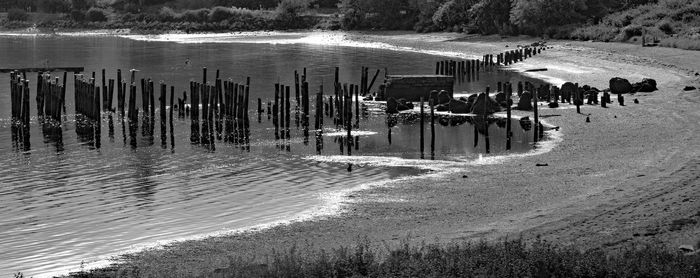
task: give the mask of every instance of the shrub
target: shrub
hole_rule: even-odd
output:
[[[170,8],[168,7],[162,7],[159,11],[157,16],[159,21],[164,22],[174,22],[178,19],[180,15]]]
[[[79,10],[72,10],[70,13],[70,18],[75,21],[79,22],[85,20],[85,14],[83,11]]]
[[[86,12],[85,17],[88,21],[93,22],[103,22],[107,21],[107,17],[106,13],[103,9],[92,7],[94,8],[91,8]]]
[[[210,13],[209,9],[203,8],[201,9],[184,11],[180,16],[180,21],[189,22],[194,22],[203,23],[207,21],[209,13]]]
[[[341,27],[346,30],[363,28],[365,23],[365,18],[366,12],[357,0],[342,0],[339,5],[339,9],[342,14],[341,23]]]
[[[65,0],[41,0],[37,2],[37,7],[40,11],[48,13],[61,13],[66,12],[70,10],[70,5],[69,1]]]
[[[670,22],[668,21],[662,21],[657,24],[657,28],[665,33],[669,35],[674,33],[674,29]]]
[[[594,25],[575,29],[571,34],[571,39],[586,40],[591,40],[602,41],[606,42],[613,41],[620,32],[620,29],[616,27],[607,25]]]
[[[309,0],[282,0],[278,5],[275,11],[275,18],[279,21],[287,24],[296,25],[297,21],[298,21],[300,16],[307,11],[310,3]]]
[[[682,38],[677,38],[671,37],[673,38],[666,38],[661,40],[660,45],[666,47],[670,47],[683,49],[690,50],[700,50],[700,39]],[[700,240],[698,243],[700,244]]]
[[[643,27],[639,25],[630,25],[623,28],[621,33],[620,34],[617,39],[620,41],[625,41],[635,36],[641,36],[643,33]]]
[[[453,0],[444,3],[436,10],[432,18],[433,22],[442,29],[448,29],[458,25],[463,25],[467,22],[468,18],[468,10],[460,4]]]
[[[7,14],[7,17],[8,21],[25,21],[28,19],[28,15],[27,12],[21,9],[10,9]]]

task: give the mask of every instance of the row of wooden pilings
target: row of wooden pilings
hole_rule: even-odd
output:
[[[190,81],[190,88],[191,103],[189,111],[191,130],[190,140],[194,143],[199,143],[212,146],[216,140],[240,144],[245,148],[249,149],[250,123],[249,111],[250,77],[246,78],[245,83],[235,83],[230,80],[221,80],[219,71],[217,70],[214,83],[208,82],[207,75],[207,68],[203,68],[202,82]],[[183,98],[178,100],[178,115],[185,115],[188,111],[183,108],[188,95],[183,94]],[[171,106],[174,99],[174,89],[171,89]]]
[[[459,61],[453,60],[444,60],[436,62],[435,75],[446,75],[455,77],[458,82],[470,82],[479,80],[479,73],[483,71],[492,71],[499,66],[506,65],[510,65],[522,61],[539,53],[546,48],[542,47],[526,47],[508,51],[495,55],[491,54],[483,55],[481,60],[477,59],[471,59]]]
[[[11,114],[13,125],[18,125],[29,126],[30,116],[30,103],[29,99],[30,91],[29,81],[27,79],[25,74],[17,72],[10,72],[11,79],[10,83],[11,91]]]

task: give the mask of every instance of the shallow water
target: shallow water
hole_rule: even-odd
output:
[[[303,43],[304,38],[293,38],[297,42],[272,44],[276,40],[195,42],[185,43],[144,41],[113,37],[30,37],[0,36],[0,67],[85,66],[87,73],[107,68],[108,78],[116,78],[116,70],[140,69],[137,78],[148,77],[176,86],[179,98],[191,79],[201,81],[201,67],[208,66],[210,78],[220,68],[222,77],[240,82],[251,76],[251,126],[250,144],[242,145],[217,142],[212,146],[191,145],[189,119],[176,119],[163,130],[156,115],[153,133],[143,132],[142,123],[134,138],[118,116],[103,114],[99,136],[83,136],[77,132],[73,104],[72,75],[68,75],[67,114],[60,129],[43,128],[36,117],[36,104],[32,103],[32,120],[28,142],[14,141],[10,121],[9,74],[0,82],[0,141],[0,277],[21,270],[27,277],[79,269],[81,261],[88,262],[162,241],[194,237],[283,221],[319,213],[327,203],[318,196],[326,193],[422,173],[416,168],[339,163],[312,157],[361,156],[369,161],[378,156],[430,160],[467,161],[487,152],[482,124],[477,132],[468,121],[435,123],[435,147],[432,152],[430,123],[426,120],[424,153],[419,152],[420,128],[416,116],[388,117],[373,104],[363,104],[358,129],[353,130],[353,144],[348,148],[346,133],[329,124],[332,120],[326,116],[324,132],[310,131],[308,135],[292,120],[291,140],[275,140],[273,123],[265,114],[260,119],[252,110],[257,98],[270,102],[274,92],[273,83],[293,84],[294,71],[306,67],[312,93],[322,84],[332,84],[334,66],[340,67],[341,81],[359,83],[361,66],[367,66],[371,71],[387,68],[391,74],[429,74],[434,72],[435,62],[443,58],[416,52],[399,52],[388,49],[337,44]],[[523,130],[514,122],[513,150],[505,151],[503,121],[489,125],[490,156],[531,150],[532,131]],[[480,82],[457,85],[458,91],[479,89],[499,81],[517,82],[524,79],[507,71],[481,75]],[[28,74],[35,84],[36,74]],[[32,83],[32,98],[36,88]]]

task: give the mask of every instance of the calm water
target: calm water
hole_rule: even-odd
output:
[[[103,114],[101,133],[95,137],[77,136],[70,73],[67,91],[67,114],[58,132],[43,128],[36,118],[36,104],[32,103],[32,118],[29,141],[14,142],[10,123],[9,74],[0,81],[0,144],[0,277],[19,271],[33,276],[79,268],[81,261],[87,262],[157,242],[235,230],[317,213],[324,203],[323,194],[371,183],[419,174],[423,171],[407,167],[372,167],[314,160],[312,155],[331,156],[384,156],[416,159],[422,157],[419,150],[420,128],[416,118],[408,116],[389,118],[374,105],[364,105],[359,127],[349,154],[343,132],[328,124],[320,137],[312,130],[308,136],[292,121],[291,140],[275,141],[273,123],[265,115],[260,119],[251,111],[252,129],[248,147],[216,141],[214,148],[191,145],[189,120],[175,119],[173,129],[161,130],[157,118],[153,135],[138,131],[133,139],[119,117]],[[116,78],[116,70],[140,69],[137,78],[148,77],[176,86],[179,97],[191,79],[201,80],[201,67],[208,66],[210,78],[218,68],[222,76],[239,82],[251,76],[251,110],[259,97],[268,102],[274,94],[273,82],[293,84],[293,72],[306,67],[312,92],[322,84],[332,84],[334,67],[339,65],[342,82],[359,83],[361,66],[367,66],[371,71],[387,68],[391,74],[433,74],[435,62],[441,57],[379,49],[313,44],[223,43],[182,44],[170,42],[146,42],[114,37],[18,37],[0,36],[0,68],[56,66],[85,66],[87,73],[107,68],[108,78]],[[435,152],[430,151],[430,126],[426,125],[425,158],[459,161],[473,158],[486,151],[483,136],[479,135],[469,123],[436,124]],[[460,84],[458,90],[480,89],[497,81],[518,81],[523,79],[510,73],[499,72],[481,76],[479,83]],[[505,154],[505,129],[493,123],[489,126],[491,154]],[[519,130],[516,122],[512,153],[530,150],[531,131]],[[34,98],[36,74],[30,74]]]

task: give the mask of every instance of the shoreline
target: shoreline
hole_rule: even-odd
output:
[[[541,114],[551,116],[552,124],[562,127],[561,140],[564,146],[556,146],[546,158],[541,154],[520,157],[507,161],[495,161],[486,166],[476,164],[437,176],[430,175],[400,184],[380,186],[349,193],[349,202],[345,203],[350,213],[343,213],[338,217],[323,218],[274,227],[260,231],[179,243],[160,249],[129,255],[129,265],[145,271],[155,265],[185,264],[177,267],[177,271],[188,271],[189,267],[200,274],[205,274],[225,266],[217,257],[224,258],[231,255],[260,258],[273,249],[281,250],[304,242],[314,249],[329,249],[342,245],[352,245],[358,237],[367,236],[375,244],[397,245],[404,240],[415,242],[427,241],[446,242],[457,240],[494,239],[514,235],[543,234],[554,239],[564,233],[545,226],[552,223],[559,228],[573,217],[588,219],[590,215],[573,212],[581,208],[594,210],[609,204],[611,197],[599,196],[603,193],[620,189],[629,190],[631,186],[615,175],[625,175],[624,171],[605,169],[610,167],[591,166],[589,170],[569,161],[570,151],[606,144],[637,150],[619,143],[617,138],[603,138],[602,142],[586,141],[607,133],[627,137],[616,128],[618,116],[627,120],[645,113],[644,104],[668,101],[660,97],[676,84],[693,79],[674,73],[664,73],[658,80],[660,91],[630,97],[628,106],[621,108],[616,104],[608,110],[583,105],[583,112],[592,111],[594,124],[601,130],[586,134],[591,125],[586,126],[581,117],[569,109],[542,109]],[[385,43],[399,47],[421,49],[442,53],[456,52],[460,47],[470,47],[481,44],[475,51],[488,49],[495,50],[503,45],[531,41],[518,38],[480,42],[452,41],[455,34],[406,34],[368,35],[364,33],[350,33],[350,39],[368,43]],[[607,66],[606,70],[589,72],[573,71],[577,66],[595,68],[581,60],[571,59],[556,69],[543,73],[559,80],[567,80],[606,88],[607,79],[601,81],[601,76],[609,75],[620,62]],[[557,63],[557,54],[577,53],[576,47],[592,47],[580,42],[573,46],[560,46],[558,41],[557,48],[546,51],[515,66],[534,66]],[[594,153],[596,159],[573,154],[586,164],[603,163],[610,165],[621,156],[632,160],[637,157],[616,150],[611,154]],[[536,174],[543,170],[535,167],[535,163],[539,161],[560,165],[586,174],[571,173],[556,168],[552,176],[544,177]],[[557,184],[556,176],[569,184],[579,182],[586,188],[578,188],[574,195],[563,191],[570,189]],[[673,166],[670,157],[655,153],[652,157],[665,161],[668,165],[682,168],[682,160],[675,161]],[[684,158],[686,162],[699,155],[696,150],[683,154],[676,152],[671,156]],[[524,202],[515,196],[498,196],[510,190],[521,193],[532,201]],[[696,124],[680,136],[683,140],[699,130],[696,117]],[[661,119],[645,116],[652,126],[663,123]],[[465,204],[469,200],[486,205],[484,209]],[[374,219],[378,219],[393,227],[377,227]],[[638,97],[643,101],[638,107],[632,104],[631,97]],[[674,169],[664,170],[654,174],[660,178]],[[653,73],[656,67],[645,66],[646,74]],[[636,119],[631,119],[635,127],[644,124]],[[204,258],[210,258],[202,265],[194,265]],[[699,142],[686,141],[689,145],[696,146]],[[638,67],[628,62],[627,69]],[[664,108],[672,108],[669,103],[662,103]],[[558,238],[558,242],[566,242],[568,238]],[[689,206],[700,202],[696,197]],[[500,204],[519,201],[517,205]],[[575,75],[579,80],[566,79]],[[546,201],[552,197],[559,202]],[[645,166],[634,164],[628,168]],[[613,178],[611,183],[606,182],[606,178]],[[630,81],[640,81],[634,76]],[[656,116],[665,114],[654,111]],[[617,198],[621,193],[612,192]],[[673,96],[683,95],[675,91]],[[644,141],[637,137],[635,142]]]

